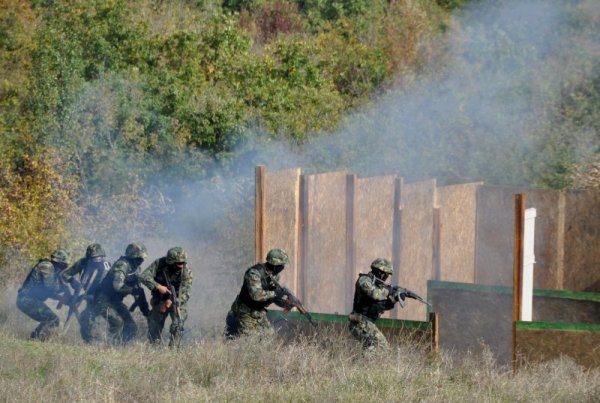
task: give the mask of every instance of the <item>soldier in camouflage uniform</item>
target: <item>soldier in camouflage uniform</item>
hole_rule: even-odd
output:
[[[240,292],[231,307],[226,319],[226,329],[225,334],[227,338],[233,338],[243,335],[259,335],[272,334],[273,330],[267,318],[267,307],[273,303],[282,306],[280,302],[285,296],[281,293],[282,289],[275,286],[272,279],[279,283],[279,274],[289,262],[288,256],[282,249],[273,249],[268,252],[265,263],[259,263],[251,267],[245,272],[243,284]]]
[[[36,328],[29,337],[43,341],[47,339],[54,329],[59,326],[59,317],[44,303],[48,298],[58,300],[60,305],[67,303],[70,296],[69,289],[60,281],[59,272],[65,269],[68,263],[68,256],[63,250],[55,250],[51,255],[50,259],[40,259],[38,263],[33,267],[19,290],[16,303],[18,308],[27,315],[36,321],[40,322]]]
[[[189,299],[193,281],[192,272],[187,266],[187,253],[180,247],[174,247],[168,250],[167,255],[156,260],[144,270],[140,277],[140,281],[151,291],[151,310],[148,316],[148,338],[151,343],[159,343],[162,339],[161,335],[167,316],[171,318],[169,347],[178,345],[182,336],[187,315],[186,303]],[[174,296],[178,300],[179,306],[174,306]],[[170,292],[169,287],[175,288],[175,296]]]
[[[388,348],[388,343],[385,337],[374,323],[381,315],[384,311],[392,309],[397,301],[392,295],[390,286],[384,284],[385,280],[393,274],[393,268],[391,262],[384,258],[376,258],[371,265],[371,272],[367,274],[360,274],[355,286],[355,290],[353,306],[353,310],[349,317],[351,334],[361,342],[364,348],[370,351],[377,350],[384,350]]]
[[[86,256],[78,261],[68,268],[60,273],[61,278],[65,283],[69,283],[73,289],[75,295],[81,294],[86,303],[86,307],[79,317],[81,338],[86,342],[90,343],[94,341],[93,330],[95,320],[99,313],[94,308],[93,299],[94,295],[99,288],[104,277],[110,268],[110,263],[105,258],[106,254],[101,245],[97,243],[93,243],[88,246],[86,250]]]
[[[99,288],[93,296],[93,308],[96,313],[107,320],[109,327],[109,333],[112,344],[129,343],[137,334],[137,326],[123,300],[127,295],[135,294],[136,298],[145,298],[139,280],[139,269],[147,254],[146,247],[140,243],[131,243],[126,247],[125,256],[121,256],[113,265],[100,284]]]

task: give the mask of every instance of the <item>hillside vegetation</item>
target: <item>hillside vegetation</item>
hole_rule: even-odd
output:
[[[435,177],[442,183],[483,180],[498,184],[556,187],[597,185],[598,136],[600,123],[599,10],[594,0],[544,2],[561,11],[555,29],[538,32],[519,17],[507,15],[505,22],[491,23],[479,8],[485,1],[413,0],[195,0],[110,0],[4,0],[0,6],[0,267],[15,266],[2,282],[20,279],[31,262],[59,246],[77,254],[90,242],[97,240],[121,247],[134,238],[170,236],[168,223],[182,216],[181,203],[198,200],[198,187],[210,197],[203,210],[213,205],[223,206],[226,219],[203,221],[201,234],[244,250],[249,243],[244,227],[251,218],[252,165],[266,162],[270,168],[303,165],[309,172],[351,168],[362,174],[398,172],[413,180]],[[492,2],[502,13],[523,2]],[[556,18],[555,10],[545,6],[543,18]],[[382,137],[388,131],[400,137]],[[498,84],[481,90],[482,84]]]

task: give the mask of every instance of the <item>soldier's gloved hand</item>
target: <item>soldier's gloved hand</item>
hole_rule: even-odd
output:
[[[275,299],[280,300],[288,299],[287,298],[287,294],[286,294],[284,289],[280,287],[275,290]]]

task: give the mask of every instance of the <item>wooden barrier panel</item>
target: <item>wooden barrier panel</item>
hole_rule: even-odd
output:
[[[581,191],[569,190],[566,194],[564,249],[564,289],[575,291],[583,291],[600,292],[600,244],[600,192],[591,190]]]
[[[526,193],[527,207],[535,207],[537,212],[535,236],[535,252],[536,262],[534,270],[534,288],[556,288],[556,252],[559,247],[556,235],[559,227],[558,222],[559,192],[552,190],[515,188],[490,186],[479,186],[477,190],[477,218],[475,258],[475,283],[493,285],[512,285],[513,277],[514,221],[514,195],[518,193]]]
[[[354,293],[354,285],[360,273],[370,273],[370,263],[379,256],[392,260],[394,213],[394,183],[397,177],[391,176],[356,179],[355,196],[354,223],[354,236],[355,266],[353,270],[350,293]],[[386,313],[385,317],[394,317]]]
[[[563,356],[568,356],[578,364],[590,368],[600,367],[600,325],[565,324],[561,323],[533,322],[517,322],[516,329],[518,362],[537,362],[557,359]]]
[[[266,173],[266,216],[265,223],[266,229],[265,250],[267,251],[273,248],[280,248],[286,251],[290,258],[290,263],[281,274],[281,282],[287,286],[292,292],[298,295],[298,278],[299,274],[298,265],[299,243],[299,211],[300,169],[295,168],[286,170]],[[264,256],[260,260],[264,262]]]
[[[435,189],[435,180],[408,184],[403,184],[401,205],[402,205],[399,281],[401,286],[406,287],[426,299],[427,281],[432,278],[433,256],[433,233]],[[405,308],[398,308],[398,317],[402,319],[423,320],[427,318],[426,306],[415,300],[408,300]]]
[[[352,302],[348,300],[347,283],[347,277],[353,274],[347,270],[346,242],[347,238],[346,227],[346,205],[347,175],[344,171],[331,173],[304,176],[305,183],[303,187],[305,193],[306,205],[303,229],[304,245],[302,273],[302,285],[304,302],[312,311],[345,314],[351,312]]]
[[[477,188],[483,184],[481,182],[459,185],[445,186],[437,188],[437,205],[440,211],[440,276],[438,280],[473,283],[475,279],[475,245]]]

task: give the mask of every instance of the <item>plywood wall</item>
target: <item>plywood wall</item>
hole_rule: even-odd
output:
[[[266,209],[267,213],[265,219],[266,231],[265,248],[266,252],[272,248],[280,248],[286,251],[290,258],[290,263],[281,274],[281,282],[287,286],[294,293],[298,294],[299,232],[299,209],[300,169],[290,169],[266,173]]]
[[[305,250],[303,254],[304,258],[302,278],[304,300],[314,312],[339,313],[350,313],[345,284],[345,278],[353,274],[347,270],[346,251],[346,214],[347,174],[343,172],[334,172],[317,175],[308,175],[304,177],[305,182],[304,187],[306,194],[306,214],[303,231]]]
[[[576,191],[573,190],[566,192],[566,197],[564,245],[564,288],[569,290],[580,291],[600,292],[600,192],[589,190]]]
[[[477,189],[482,183],[467,184],[447,186],[437,188],[437,195],[436,205],[440,210],[440,276],[438,280],[473,283],[475,276],[475,244],[476,222],[476,201]]]
[[[400,256],[399,279],[400,285],[407,288],[425,298],[427,289],[427,281],[432,278],[433,260],[433,208],[435,197],[436,184],[435,180],[406,184],[402,187],[400,236]],[[398,308],[399,318],[413,320],[426,320],[426,306],[415,300],[408,300],[405,309]]]
[[[382,176],[372,178],[356,179],[355,191],[354,226],[354,250],[355,266],[353,270],[349,293],[353,294],[354,285],[359,273],[370,273],[370,263],[378,257],[382,257],[392,260],[393,256],[394,195],[394,186],[396,178],[392,176]],[[389,317],[390,313],[385,315]]]

